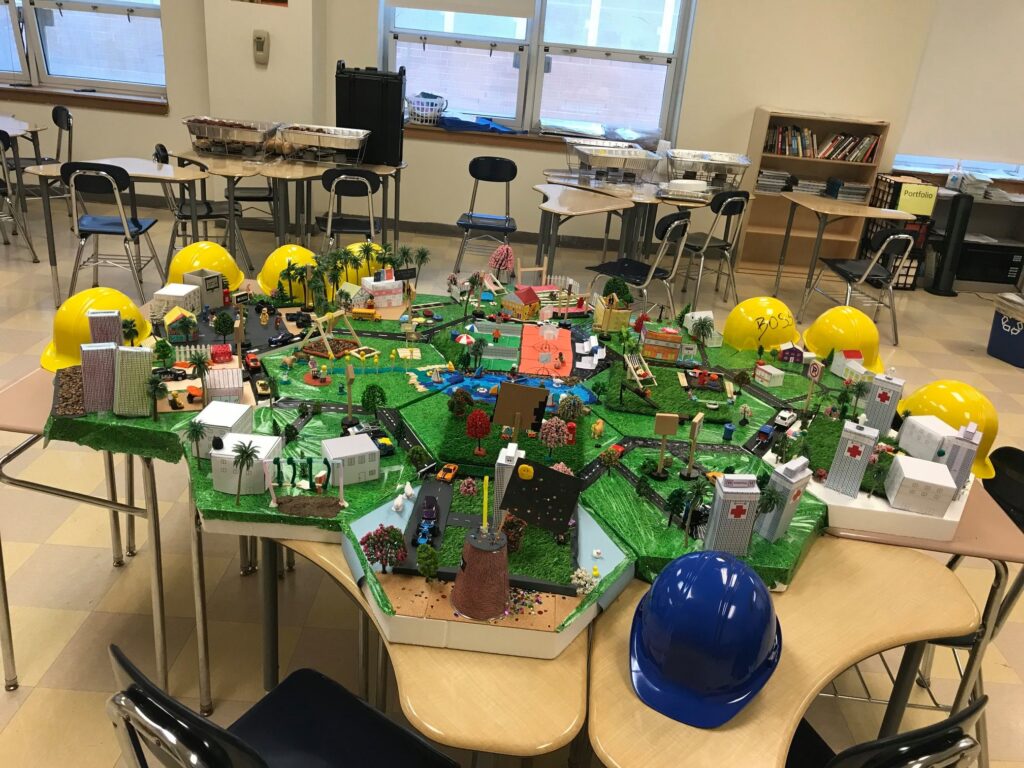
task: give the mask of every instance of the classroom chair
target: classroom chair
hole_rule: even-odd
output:
[[[517,176],[518,170],[515,162],[507,158],[486,156],[479,156],[470,161],[469,172],[474,181],[468,210],[459,217],[456,226],[464,232],[453,271],[458,274],[469,240],[487,240],[508,245],[509,236],[518,230],[515,220],[510,214],[510,195],[511,183]],[[505,193],[505,214],[501,215],[481,213],[476,211],[476,201],[480,182],[503,184]]]
[[[381,181],[378,175],[369,171],[351,168],[335,168],[325,172],[322,177],[322,185],[329,194],[329,204],[326,214],[315,217],[318,230],[325,233],[321,252],[326,252],[334,249],[337,234],[360,234],[372,242],[382,227],[381,219],[375,216],[373,198],[381,187]],[[342,205],[344,198],[366,199],[366,216],[347,215],[343,212]]]
[[[838,304],[850,306],[855,296],[860,303],[874,307],[873,320],[877,321],[882,306],[886,306],[890,311],[894,347],[899,344],[893,285],[912,249],[915,241],[913,234],[901,228],[883,228],[870,237],[868,242],[869,256],[864,259],[822,259],[811,287],[805,290],[796,320],[801,322],[804,311],[813,293],[818,293]],[[845,282],[845,297],[841,300],[819,287],[820,280],[827,269]],[[875,295],[869,292],[868,288],[875,289]],[[884,256],[888,264],[882,262]]]
[[[715,291],[719,290],[721,278],[724,272],[727,280],[725,294],[726,301],[731,287],[735,303],[739,302],[734,271],[734,262],[745,215],[749,202],[749,192],[736,190],[720,192],[714,195],[709,206],[714,218],[708,232],[691,234],[686,252],[689,256],[683,283],[683,292],[687,292],[689,280],[695,281],[691,307],[696,310],[706,260],[717,262],[715,270]],[[693,262],[697,260],[697,274],[693,275]],[[721,237],[717,234],[721,223]]]
[[[184,768],[284,768],[292,766],[416,766],[420,768],[456,768],[457,764],[414,733],[398,725],[341,686],[316,671],[304,668],[291,674],[225,730],[176,701],[147,679],[115,644],[109,650],[118,692],[109,699],[106,709],[116,732],[123,761],[131,768],[147,768],[146,747],[162,765]]]
[[[33,263],[38,263],[39,260],[31,240],[30,234],[26,225],[26,220],[18,205],[6,160],[11,147],[12,138],[6,131],[0,131],[0,160],[5,161],[0,163],[0,210],[0,234],[5,245],[10,244],[10,239],[3,222],[8,221],[12,222],[12,233],[16,235],[19,229],[22,233],[31,254]]]
[[[57,105],[51,110],[51,118],[56,129],[56,143],[55,152],[52,157],[38,154],[33,141],[33,152],[28,156],[20,156],[17,164],[13,158],[6,159],[8,170],[15,171],[19,173],[28,167],[36,165],[69,162],[73,160],[73,115],[65,106]],[[63,198],[68,206],[68,217],[72,216],[69,191],[65,188],[61,189],[62,185],[59,181],[51,181],[50,183],[54,188],[50,190],[50,200]],[[27,210],[24,194],[20,194],[22,210]],[[66,136],[66,157],[64,152],[65,144]],[[46,183],[40,179],[40,183]]]
[[[587,269],[596,273],[588,289],[588,294],[592,294],[597,280],[602,277],[610,278],[619,277],[628,284],[639,289],[642,299],[641,315],[647,312],[647,290],[651,283],[656,280],[662,283],[666,290],[669,312],[671,317],[675,318],[674,289],[674,282],[685,251],[690,223],[690,211],[684,211],[667,215],[658,221],[655,228],[655,235],[661,242],[658,252],[650,264],[632,259],[624,258],[587,267]],[[668,252],[669,247],[675,245],[675,250],[670,267],[664,269],[661,265]]]
[[[61,165],[61,179],[70,191],[72,209],[86,210],[81,194],[112,196],[118,215],[91,215],[87,212],[73,219],[72,230],[79,240],[68,295],[75,294],[79,270],[91,266],[93,270],[93,286],[99,285],[99,266],[110,266],[129,269],[142,303],[146,301],[142,285],[141,271],[151,262],[155,264],[162,284],[165,280],[165,273],[148,231],[158,222],[153,218],[139,218],[134,184],[127,171],[117,166],[83,162],[69,162]],[[125,257],[99,253],[99,239],[103,236],[122,236]],[[141,254],[141,238],[146,240],[151,256],[143,262]],[[92,255],[83,261],[85,246],[90,238],[94,239]],[[128,196],[128,210],[126,211],[123,197]]]
[[[787,768],[965,768],[975,764],[981,750],[979,742],[967,733],[981,715],[988,701],[987,697],[981,697],[959,712],[938,723],[904,733],[853,746],[837,755],[806,721],[802,720],[793,739],[787,759]]]

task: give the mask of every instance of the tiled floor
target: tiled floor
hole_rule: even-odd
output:
[[[149,556],[144,525],[138,526],[139,554],[120,569],[112,569],[107,515],[101,510],[2,487],[0,513],[21,689],[0,695],[0,766],[108,768],[118,763],[118,751],[103,705],[114,688],[105,649],[111,641],[120,644],[145,670],[152,672],[152,626],[149,611]],[[955,300],[938,298],[919,291],[899,295],[902,344],[892,349],[883,330],[883,358],[914,388],[936,378],[958,378],[977,386],[994,401],[1002,419],[997,444],[1024,444],[1024,373],[984,354],[992,313],[991,298],[966,294]],[[216,722],[229,723],[261,695],[259,656],[259,599],[257,578],[240,578],[236,539],[209,535],[205,540]],[[285,671],[310,665],[355,688],[356,617],[351,602],[315,567],[302,560],[282,585],[281,650]],[[186,517],[186,481],[182,466],[157,465],[161,508],[171,693],[197,707],[196,654]],[[32,265],[20,238],[0,250],[0,387],[33,370],[49,337],[53,310],[46,264]],[[991,753],[994,766],[1024,768],[1024,606],[1020,606],[986,658]],[[52,481],[58,476],[70,487],[94,493],[102,488],[102,467],[97,453],[65,444],[54,444],[44,451],[34,450],[15,466],[21,476]],[[810,717],[836,748],[870,738],[877,732],[881,707],[819,699]],[[456,242],[445,238],[407,236],[407,242],[430,247],[434,258],[420,289],[439,291],[454,259]],[[986,595],[990,570],[985,562],[973,561],[958,572],[978,601]],[[559,271],[581,276],[595,254],[561,249]],[[950,659],[941,656],[935,666],[936,690],[949,696],[956,673]],[[741,298],[761,294],[771,285],[766,277],[741,273],[739,284]],[[65,286],[73,252],[71,234],[61,230],[56,238]],[[246,233],[250,251],[259,262],[273,247],[268,235]],[[885,694],[883,668],[875,661],[864,666],[875,695]],[[37,202],[31,204],[33,231],[40,254],[45,252]],[[800,300],[800,280],[786,282],[781,296],[793,306]],[[101,280],[132,295],[126,275],[108,273]],[[564,749],[535,763],[545,766],[566,765],[567,753]],[[20,437],[0,432],[0,449],[19,443]],[[932,715],[911,710],[908,723],[921,723]],[[848,674],[838,684],[845,691],[858,683]],[[163,225],[153,235],[158,247],[167,240]],[[149,272],[147,290],[154,288],[157,273]],[[717,303],[720,323],[729,307]],[[167,220],[164,210],[152,214]]]

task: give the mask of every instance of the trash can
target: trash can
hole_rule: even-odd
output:
[[[1024,299],[1019,294],[1003,293],[997,297],[994,316],[987,349],[989,355],[1018,367],[1024,368]]]

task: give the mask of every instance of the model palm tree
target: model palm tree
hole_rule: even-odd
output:
[[[128,342],[129,346],[135,346],[135,340],[140,336],[135,319],[127,318],[122,320],[122,334],[125,340]]]
[[[855,381],[849,390],[854,399],[853,406],[853,411],[855,416],[860,399],[866,397],[870,390],[870,388],[867,382],[863,380]]]
[[[152,403],[152,416],[154,421],[158,421],[157,406],[157,401],[167,396],[168,392],[167,386],[159,376],[151,376],[147,382],[147,391]]]
[[[467,280],[468,286],[466,296],[464,302],[464,317],[468,312],[468,305],[477,290],[482,284],[482,278],[478,272],[473,272]],[[417,281],[418,279],[418,272],[417,274]]]
[[[192,353],[188,360],[189,364],[193,367],[195,376],[199,378],[202,390],[202,401],[205,406],[208,402],[208,397],[205,379],[210,369],[210,361],[204,352],[197,351]]]
[[[422,271],[422,269],[430,260],[430,253],[428,249],[422,247],[417,249],[413,255],[413,263],[418,271],[413,286],[418,288],[418,280]]]
[[[206,429],[204,424],[199,419],[194,417],[187,423],[185,434],[187,439],[193,443],[195,456],[198,461],[199,455],[199,442],[204,439],[206,435]]]
[[[684,532],[684,543],[688,545],[690,534],[694,526],[695,516],[701,507],[705,503],[708,496],[713,490],[711,483],[704,476],[700,476],[692,481],[688,490],[688,500],[686,513],[686,517],[683,524]]]
[[[293,279],[296,274],[296,267],[290,260],[280,272],[280,277],[286,281],[288,286],[288,293],[289,299],[294,298]]]
[[[391,267],[395,267],[396,261],[393,246],[389,243],[382,245],[380,252],[377,255],[377,261],[381,268]]]
[[[768,514],[776,509],[785,502],[786,498],[780,490],[772,485],[769,485],[761,490],[760,496],[757,504],[756,513],[759,515]]]
[[[694,320],[691,329],[690,334],[703,352],[708,341],[714,334],[715,330],[713,320],[709,317],[703,316]]]
[[[411,248],[407,246],[401,246],[398,250],[395,259],[396,266],[403,267],[408,267],[412,262],[413,257]]]
[[[627,327],[619,330],[620,335],[619,339],[622,346],[623,366],[625,370],[626,367],[626,357],[630,355],[635,354],[639,351],[640,347],[638,339]]]
[[[259,457],[259,450],[254,445],[251,440],[245,443],[238,443],[234,446],[233,451],[234,456],[233,465],[236,469],[238,474],[236,492],[236,506],[240,506],[240,501],[242,478],[245,472],[252,468],[255,462]]]
[[[377,255],[375,245],[372,241],[368,240],[359,245],[359,254],[360,264],[366,268],[368,276],[372,274],[372,265]],[[357,276],[358,278],[358,269]]]

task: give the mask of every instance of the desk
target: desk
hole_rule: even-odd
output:
[[[13,140],[11,144],[17,187],[17,197],[20,201],[20,206],[23,212],[28,210],[23,190],[23,177],[24,169],[22,165],[17,138],[24,138],[32,143],[34,159],[39,162],[41,155],[38,134],[42,131],[46,130],[46,126],[27,122],[6,115],[0,117],[0,130],[7,132]]]
[[[425,736],[447,746],[469,750],[528,757],[549,753],[569,743],[583,726],[586,714],[587,684],[587,638],[584,632],[556,659],[544,660],[388,643],[384,641],[395,675],[401,709],[412,725]],[[340,546],[302,541],[285,541],[280,543],[315,563],[337,581],[368,615],[366,601],[345,560]],[[276,590],[276,569],[269,569],[275,576],[270,580]]]
[[[542,266],[546,255],[548,275],[553,275],[558,233],[559,228],[563,222],[578,216],[605,213],[622,212],[632,209],[634,205],[630,200],[558,184],[542,184],[532,187],[544,197],[539,207],[542,212],[535,265]]]
[[[680,724],[647,707],[634,695],[629,674],[629,635],[635,607],[649,586],[635,581],[596,622],[591,659],[589,726],[591,744],[606,766],[675,766],[683,762],[692,768],[731,766],[784,766],[790,742],[804,712],[822,687],[853,663],[882,650],[918,640],[972,632],[979,624],[977,607],[954,573],[926,555],[908,550],[822,537],[811,549],[790,589],[773,596],[783,634],[783,651],[779,667],[758,696],[730,722],[716,729],[700,729]]]
[[[195,167],[187,167],[181,168],[173,164],[160,164],[151,160],[129,157],[115,157],[96,160],[91,162],[113,165],[124,168],[134,181],[159,183],[163,184],[174,183],[184,184],[189,188],[192,205],[192,231],[193,239],[198,239],[198,222],[195,204],[196,199],[195,186],[197,181],[207,178],[208,174]],[[51,183],[60,179],[61,163],[49,163],[47,164],[27,167],[24,172],[37,176],[40,180],[40,187],[53,294],[55,307],[59,307],[61,303],[60,292],[49,190]]]

